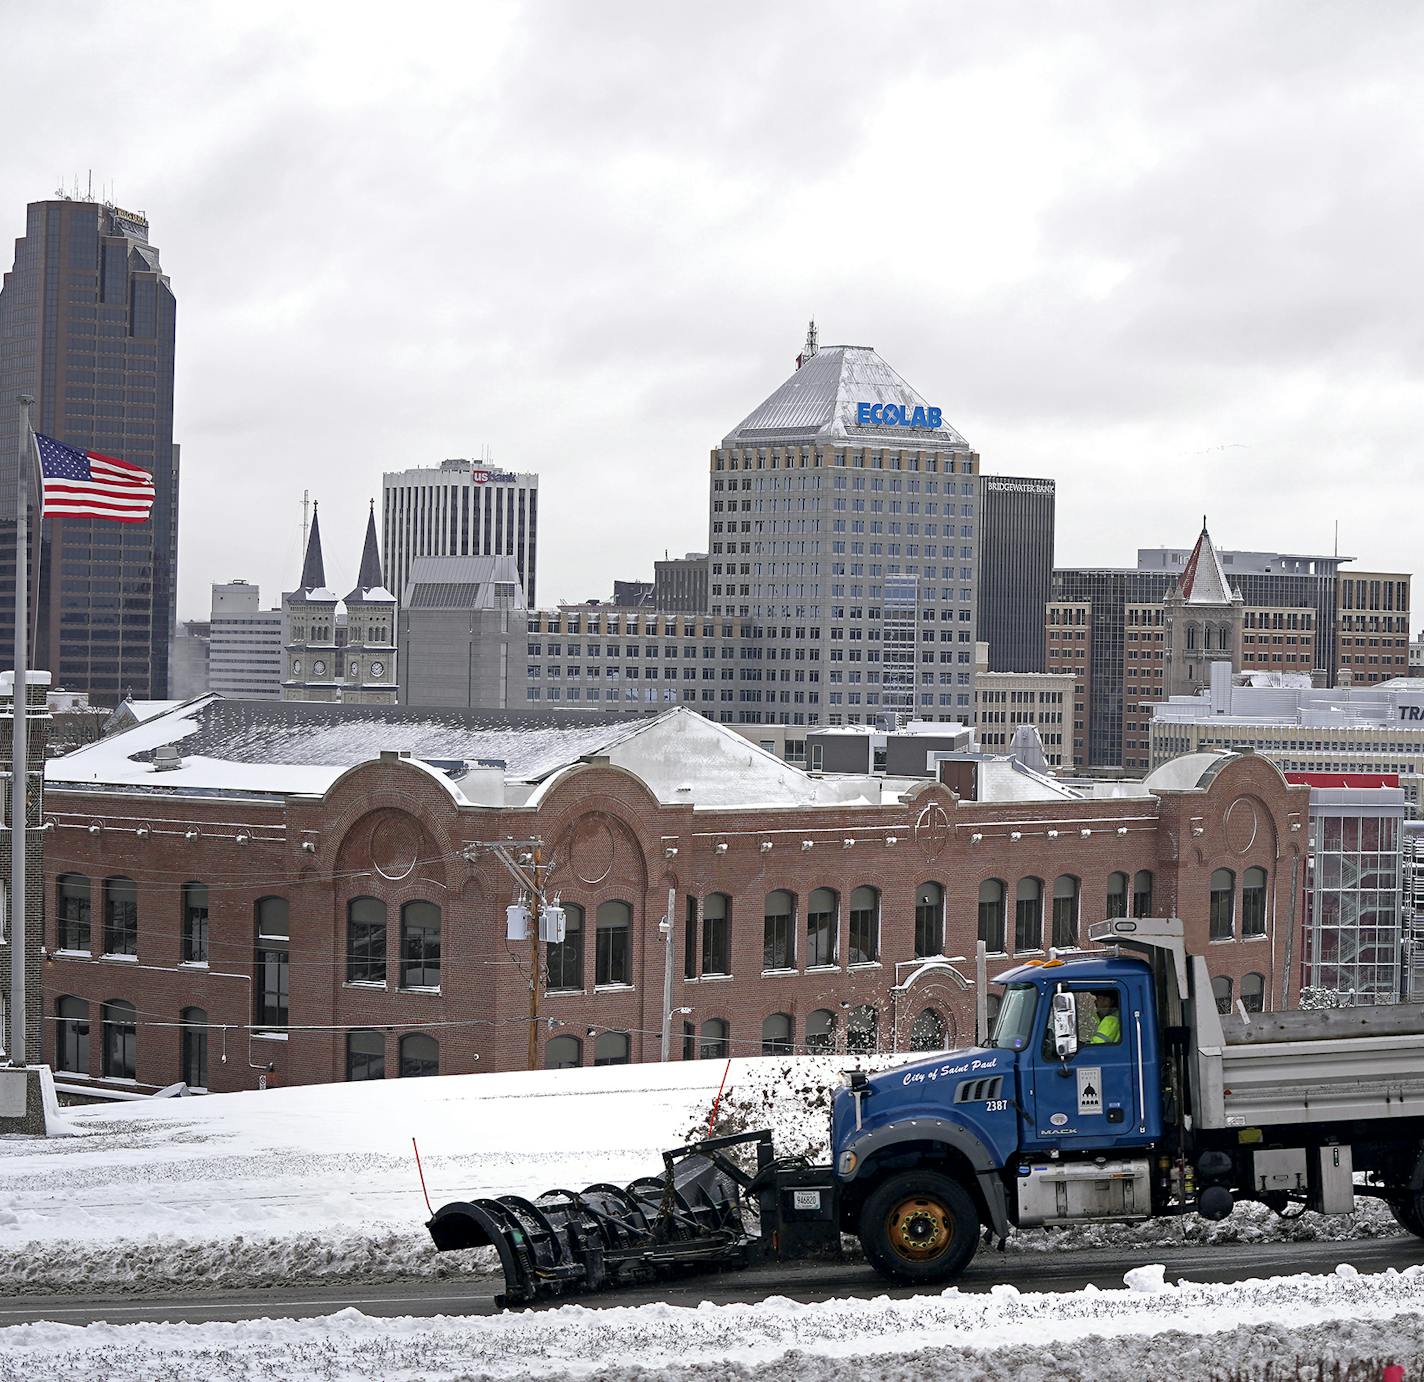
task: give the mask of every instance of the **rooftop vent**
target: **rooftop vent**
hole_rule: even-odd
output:
[[[176,746],[168,744],[157,746],[154,751],[153,760],[155,771],[173,771],[179,769],[183,766],[183,760]]]

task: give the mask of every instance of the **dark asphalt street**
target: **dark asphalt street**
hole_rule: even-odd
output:
[[[180,1295],[89,1297],[72,1295],[11,1297],[0,1302],[0,1326],[45,1320],[67,1323],[164,1321],[195,1322],[326,1315],[351,1306],[371,1316],[494,1314],[494,1295],[500,1283],[492,1279],[456,1281],[408,1280],[382,1283],[279,1287],[242,1291],[195,1291]],[[1119,1249],[1011,1254],[982,1249],[958,1284],[963,1290],[984,1291],[1004,1281],[1027,1291],[1076,1291],[1091,1283],[1105,1289],[1121,1287],[1124,1272],[1146,1262],[1165,1263],[1168,1281],[1220,1282],[1307,1272],[1327,1273],[1346,1261],[1365,1274],[1424,1262],[1424,1243],[1412,1236],[1333,1243],[1275,1243],[1148,1249],[1127,1257]],[[862,1263],[757,1267],[728,1273],[695,1276],[586,1298],[581,1304],[609,1308],[663,1300],[675,1304],[754,1302],[773,1295],[809,1302],[839,1297],[911,1296],[915,1289],[890,1287]]]

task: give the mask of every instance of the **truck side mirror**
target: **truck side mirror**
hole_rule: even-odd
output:
[[[1058,991],[1052,997],[1052,1027],[1056,1053],[1059,1059],[1065,1062],[1073,1057],[1078,1050],[1076,997],[1072,992]]]

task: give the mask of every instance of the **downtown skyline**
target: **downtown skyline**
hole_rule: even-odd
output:
[[[1055,17],[1012,5],[989,15],[890,8],[868,29],[859,10],[789,7],[769,18],[735,6],[713,19],[640,5],[416,10],[395,32],[358,6],[343,28],[315,5],[281,31],[263,15],[161,6],[135,31],[105,11],[19,10],[16,51],[67,51],[92,77],[28,139],[1,151],[3,256],[23,230],[24,203],[51,197],[58,175],[148,213],[183,301],[176,352],[175,431],[184,441],[178,617],[203,617],[209,581],[245,577],[275,594],[301,570],[301,491],[311,490],[332,533],[356,532],[383,473],[491,450],[494,464],[542,477],[541,604],[607,594],[614,578],[650,576],[654,558],[705,546],[707,453],[789,370],[813,314],[824,342],[875,345],[981,454],[985,472],[1056,479],[1059,564],[1131,565],[1136,547],[1180,541],[1181,514],[1207,512],[1222,546],[1330,552],[1338,518],[1341,550],[1386,570],[1415,570],[1412,534],[1388,517],[1424,500],[1410,447],[1424,424],[1414,216],[1422,151],[1412,75],[1424,24],[1404,6],[1357,17],[1276,6],[1164,16],[1106,5]],[[17,64],[1,98],[13,121],[37,107],[39,73]],[[853,64],[852,98],[820,101],[826,75]],[[755,77],[735,102],[713,102],[734,62]],[[591,551],[585,519],[619,539]]]

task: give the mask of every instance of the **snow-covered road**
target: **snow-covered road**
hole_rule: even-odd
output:
[[[1237,1368],[1306,1361],[1365,1358],[1403,1363],[1412,1370],[1424,1363],[1424,1267],[1363,1278],[1346,1266],[1330,1276],[1297,1276],[1269,1282],[1179,1287],[1164,1281],[1161,1268],[1145,1265],[1127,1273],[1125,1289],[1047,1295],[1022,1293],[1008,1285],[977,1296],[952,1289],[938,1295],[800,1304],[776,1298],[757,1305],[647,1306],[599,1311],[579,1307],[490,1318],[374,1319],[352,1310],[313,1320],[191,1325],[28,1325],[0,1330],[0,1382],[35,1382],[98,1375],[115,1382],[160,1382],[201,1377],[210,1382],[281,1378],[301,1382],[362,1378],[440,1382],[588,1377],[611,1379],[787,1379],[814,1374],[820,1382],[860,1379],[1076,1379],[1207,1378]]]

